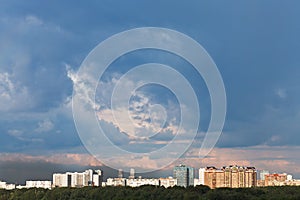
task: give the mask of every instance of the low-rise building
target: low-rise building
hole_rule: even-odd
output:
[[[0,182],[0,189],[12,190],[16,188],[15,184],[9,184],[5,182],[1,181]]]
[[[286,185],[291,186],[300,186],[300,180],[294,179],[292,180],[288,180],[286,181]]]
[[[105,184],[103,185],[108,186],[126,186],[126,178],[108,178]]]
[[[52,182],[50,181],[35,181],[29,180],[31,181],[26,181],[26,183],[25,187],[28,188],[38,188],[51,189],[52,185]]]
[[[133,178],[135,179],[130,178],[126,179],[127,178],[108,178],[106,182],[102,184],[104,185],[102,186],[120,186],[139,187],[145,185],[151,185],[158,186],[162,186],[166,188],[175,186],[176,184],[177,186],[177,180],[172,177],[155,179],[156,178],[144,178],[141,177],[137,178]]]
[[[142,178],[140,177],[136,179],[132,179],[130,178],[126,180],[126,186],[135,187],[139,187],[143,185],[150,185],[159,186],[159,179],[149,178]]]
[[[265,182],[264,186],[282,186],[286,184],[287,178],[287,174],[285,173],[281,174],[275,173],[271,174],[266,174],[265,177]]]
[[[169,178],[159,178],[159,186],[162,186],[166,188],[171,187],[173,187],[177,185],[177,179],[176,179],[172,177],[167,177]]]
[[[292,175],[289,175],[285,173],[273,173],[271,174],[265,174],[264,179],[262,180],[258,180],[257,185],[258,187],[271,186],[300,186],[300,180],[294,179],[293,179]]]

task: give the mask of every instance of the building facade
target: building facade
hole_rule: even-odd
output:
[[[203,173],[204,175],[204,185],[206,185],[213,189],[216,188],[223,187],[236,188],[251,187],[255,187],[257,183],[257,173],[254,167],[249,167],[239,166],[233,165],[235,166],[225,166],[220,169],[218,169],[212,166],[210,167],[206,167]],[[199,178],[200,180],[200,176],[199,174]]]
[[[273,174],[267,174],[265,175],[264,186],[281,186],[286,185],[287,179],[287,175],[286,173],[280,174],[275,173]]]
[[[144,178],[140,178],[142,177],[135,179],[131,179],[131,178],[126,180],[126,186],[133,187],[139,187],[144,185],[148,185],[159,186],[159,179],[149,178],[151,179]]]
[[[16,188],[15,184],[9,184],[5,182],[1,181],[0,182],[0,189],[12,190]]]
[[[176,180],[177,178],[177,185],[180,186],[184,187],[193,186],[194,184],[194,172],[193,168],[185,165],[178,165],[180,166],[175,166],[173,171],[173,175]]]
[[[130,170],[129,180],[130,179],[134,179],[135,177],[135,171],[132,167]]]
[[[200,168],[199,171],[199,179],[198,184],[200,185],[204,185],[205,173],[205,168]]]
[[[127,178],[109,178],[108,177],[107,182],[104,183],[103,186],[120,186],[139,187],[145,185],[163,186],[164,187],[166,188],[175,186],[176,184],[177,186],[177,180],[171,177],[165,178],[161,178],[157,179],[153,178],[143,178],[139,177],[134,179],[130,178],[126,179]]]
[[[35,181],[29,180],[31,181],[26,181],[25,189],[26,188],[40,188],[47,189],[51,189],[52,185],[52,182],[50,181]]]
[[[172,177],[167,177],[169,178],[159,178],[159,186],[162,186],[166,188],[171,187],[175,187],[173,186],[177,185],[177,179],[176,179]]]
[[[105,186],[126,186],[126,178],[108,178],[107,181],[102,185]]]
[[[53,187],[75,187],[94,186],[102,186],[102,179],[103,181],[102,171],[100,170],[87,170],[84,172],[68,172],[61,174],[62,173],[57,173],[53,174]]]

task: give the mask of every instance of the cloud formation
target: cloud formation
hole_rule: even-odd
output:
[[[33,100],[29,92],[27,87],[22,85],[19,81],[15,81],[13,75],[6,72],[0,74],[0,111],[5,112],[10,111],[14,111],[23,110],[32,107],[32,104]]]
[[[170,28],[186,33],[204,46],[217,64],[225,82],[228,100],[228,113],[224,131],[215,149],[202,164],[219,165],[233,162],[243,164],[256,165],[260,168],[298,173],[298,155],[294,152],[299,152],[300,89],[299,78],[299,43],[300,27],[298,22],[300,3],[275,1],[271,3],[258,1],[248,2],[229,1],[224,4],[194,1],[175,4],[171,1],[166,1],[155,4],[151,2],[133,2],[135,3],[109,1],[93,2],[77,2],[71,5],[66,1],[37,3],[37,1],[3,1],[0,10],[0,149],[1,153],[16,152],[16,158],[22,158],[24,153],[43,156],[59,152],[63,154],[78,153],[82,144],[77,134],[72,116],[71,101],[73,83],[80,87],[80,80],[75,73],[87,54],[100,42],[114,34],[135,27],[154,26]],[[205,102],[201,109],[201,118],[206,124],[209,119],[209,105],[209,95],[203,93],[200,79],[193,70],[186,70],[187,63],[164,52],[134,52],[140,56],[122,55],[115,68],[117,72],[108,73],[106,79],[100,81],[95,102],[91,101],[93,92],[84,86],[81,90],[87,92],[91,106],[97,110],[100,121],[110,132],[109,136],[113,143],[133,151],[143,152],[164,146],[173,138],[178,126],[178,105],[172,101],[166,101],[165,91],[157,88],[150,88],[137,92],[128,104],[114,108],[110,107],[112,90],[120,76],[127,70],[127,66],[135,66],[149,62],[154,62],[172,65],[188,78],[195,86],[200,103]],[[136,159],[150,164],[144,168],[159,166],[159,158],[155,164],[150,156]],[[200,123],[200,129],[194,145],[200,146],[206,127]],[[119,164],[134,166],[134,162],[126,158]],[[121,118],[122,124],[116,123],[112,115],[112,111]],[[129,92],[126,88],[135,83],[128,80],[124,86],[124,94]],[[188,143],[182,131],[179,143]],[[71,157],[54,158],[59,162],[63,163]],[[78,155],[78,161],[92,162]],[[140,140],[132,140],[137,136],[145,138]],[[187,103],[185,108],[192,113]],[[198,163],[196,156],[191,161]],[[261,160],[254,158],[251,154],[258,156]],[[157,103],[163,104],[163,110]],[[213,8],[215,12],[208,12]],[[160,130],[159,134],[152,135]]]

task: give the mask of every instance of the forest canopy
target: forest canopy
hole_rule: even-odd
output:
[[[21,200],[68,200],[72,199],[77,200],[99,200],[103,199],[118,200],[136,200],[140,199],[157,200],[157,199],[164,200],[174,200],[178,199],[189,200],[208,200],[212,199],[223,200],[234,200],[241,199],[245,200],[250,199],[291,199],[300,199],[300,187],[294,186],[272,187],[246,188],[223,188],[213,189],[213,190],[206,186],[200,186],[184,188],[176,186],[172,188],[168,188],[153,186],[142,186],[137,188],[125,187],[95,187],[73,188],[55,188],[51,190],[34,188],[28,189],[0,190],[0,200],[12,200],[16,199]]]

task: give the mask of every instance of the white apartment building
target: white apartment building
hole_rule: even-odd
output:
[[[0,189],[2,189],[11,190],[16,188],[15,184],[8,184],[5,182],[0,181]]]
[[[201,185],[199,179],[195,178],[194,179],[194,186],[196,186]]]
[[[136,179],[127,179],[126,182],[126,186],[135,187],[139,187],[143,185],[150,185],[159,186],[159,179],[153,179],[155,178],[149,179],[145,179],[140,178]]]
[[[35,181],[29,180],[31,181],[26,181],[25,189],[26,188],[38,188],[51,189],[52,184],[51,181]]]
[[[94,186],[101,186],[102,184],[102,171],[100,170],[87,170],[84,172],[75,172],[57,173],[53,174],[53,187],[75,187]]]
[[[107,181],[103,186],[126,186],[126,178],[108,178]]]
[[[199,178],[198,185],[204,185],[204,184],[205,180],[204,182],[205,178],[205,173],[206,169],[204,168],[200,168],[199,171]]]
[[[172,178],[174,177],[169,177],[167,178],[159,178],[160,187],[161,186],[162,186],[166,188],[171,187],[175,187],[173,186],[177,185],[177,179]]]
[[[67,173],[64,174],[56,173],[54,174],[53,175],[53,187],[66,187],[71,186],[71,175]]]
[[[177,185],[177,180],[171,177],[165,178],[161,178],[157,179],[153,178],[142,178],[140,177],[135,179],[129,178],[130,179],[122,178],[109,178],[108,177],[107,182],[103,183],[103,186],[123,186],[138,187],[144,185],[165,186],[163,187],[172,187],[176,185]]]

